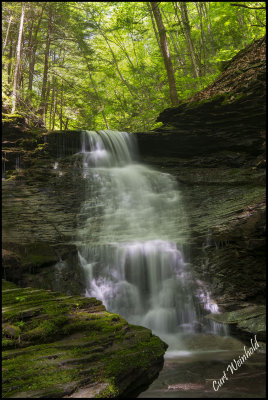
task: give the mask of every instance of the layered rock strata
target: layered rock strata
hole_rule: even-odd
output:
[[[21,398],[82,397],[87,398],[104,397],[119,397],[137,394],[155,379],[162,367],[163,358],[167,345],[145,328],[128,324],[123,318],[116,314],[108,313],[100,301],[93,298],[87,298],[76,296],[67,296],[57,292],[30,288],[18,288],[15,284],[2,280],[2,313],[3,317],[2,334],[3,357],[2,368],[2,397]]]

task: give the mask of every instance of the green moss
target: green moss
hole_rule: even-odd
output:
[[[23,339],[27,341],[28,340],[32,342],[38,341],[40,343],[44,342],[48,342],[52,340],[55,340],[58,336],[62,334],[61,328],[68,320],[68,318],[62,315],[63,316],[58,316],[53,318],[53,320],[46,320],[40,323],[39,323],[37,327],[30,330],[28,330],[28,332],[24,334]]]
[[[187,110],[190,109],[198,108],[205,105],[212,103],[224,101],[227,95],[229,94],[225,94],[224,93],[220,94],[217,94],[208,98],[201,100],[185,103],[186,104],[186,108]]]
[[[2,338],[2,349],[5,350],[12,348],[14,348],[16,346],[17,342],[16,340],[6,338]]]
[[[266,307],[261,305],[257,305],[259,306],[252,306],[248,307],[238,310],[235,311],[216,314],[210,314],[206,317],[221,323],[231,324],[232,323],[237,323],[266,314]]]
[[[2,123],[15,123],[21,120],[21,121],[25,119],[24,118],[21,114],[16,113],[14,114],[8,114],[2,113]]]
[[[15,118],[22,117],[22,115],[18,113],[9,114],[5,113],[2,113],[3,118]]]
[[[97,398],[113,398],[117,397],[120,393],[118,388],[117,386],[113,384],[109,384],[107,387],[94,397]]]
[[[7,281],[3,279],[2,280],[2,292],[3,290],[12,289],[18,289],[17,285],[16,285],[12,282]]]
[[[9,325],[5,325],[2,327],[3,331],[3,336],[11,337],[12,338],[16,339],[20,336],[21,330],[18,326],[14,325],[7,324]]]
[[[224,93],[216,94],[208,98],[201,100],[199,100],[182,104],[178,107],[186,107],[187,110],[190,109],[198,108],[205,105],[209,105],[210,104],[215,106],[215,108],[219,108],[220,107],[234,102],[238,100],[243,97],[243,94],[236,94],[233,92],[227,92],[229,93]],[[217,104],[212,104],[215,103]]]
[[[9,332],[16,333],[13,338],[3,336],[3,397],[9,397],[23,395],[22,397],[63,397],[66,385],[71,385],[71,391],[87,382],[110,383],[97,397],[115,397],[120,394],[119,384],[127,370],[132,371],[146,371],[156,357],[162,357],[165,350],[164,344],[147,329],[128,325],[124,319],[118,315],[107,312],[100,301],[93,298],[85,298],[77,296],[65,296],[59,293],[29,288],[19,288],[3,280],[3,302],[4,336]]]

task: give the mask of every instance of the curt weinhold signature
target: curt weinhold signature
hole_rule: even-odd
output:
[[[231,372],[232,376],[234,372],[235,371],[246,361],[248,357],[252,355],[254,351],[256,351],[259,346],[255,335],[254,339],[255,341],[253,344],[253,339],[251,339],[251,347],[247,350],[245,345],[244,348],[244,354],[237,359],[233,359],[233,363],[232,361],[223,372],[223,373],[222,377],[218,380],[213,380],[213,390],[218,391],[221,386],[227,381],[229,380],[229,379],[226,374],[227,371]]]

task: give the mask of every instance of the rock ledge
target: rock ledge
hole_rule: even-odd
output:
[[[3,322],[2,338],[3,354],[2,379],[3,389],[3,397],[22,398],[85,397],[89,398],[102,397],[120,397],[139,393],[156,378],[163,365],[163,358],[167,345],[145,328],[128,324],[121,316],[107,312],[101,301],[94,298],[87,298],[76,296],[65,296],[60,293],[30,288],[21,288],[12,283],[2,280],[3,298],[2,308]]]

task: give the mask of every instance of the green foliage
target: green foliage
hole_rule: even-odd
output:
[[[47,129],[101,129],[105,128],[136,131],[152,129],[159,112],[170,106],[168,80],[161,52],[159,48],[146,2],[27,2],[25,6],[24,33],[23,39],[18,110],[27,113],[31,112],[41,119],[40,108],[44,70],[50,7],[52,11],[50,42],[48,57],[46,108],[43,118]],[[186,2],[190,26],[190,34],[198,69],[198,77],[195,76],[187,42],[182,26],[182,17],[178,3],[160,2],[159,6],[166,30],[171,59],[174,67],[177,90],[179,99],[184,100],[211,83],[224,68],[224,63],[231,59],[240,49],[265,34],[265,9],[249,8],[265,6],[265,2],[246,2],[246,7],[232,6],[232,2]],[[5,46],[3,54],[3,104],[7,109],[11,107],[14,67],[16,60],[16,45],[21,13],[21,2],[3,2],[3,42]]]

